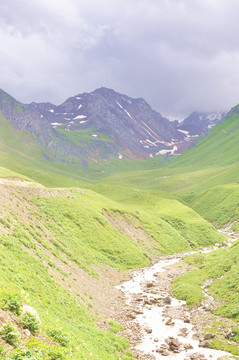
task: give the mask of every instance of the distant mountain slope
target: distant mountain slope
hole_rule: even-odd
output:
[[[192,148],[186,151],[177,158],[171,158],[167,166],[152,170],[144,171],[122,173],[105,179],[108,183],[126,184],[131,187],[136,185],[141,187],[159,189],[163,191],[176,192],[182,196],[191,197],[196,194],[218,185],[231,184],[239,181],[239,141],[239,122],[238,105],[224,117],[224,119],[216,124],[207,135]],[[141,179],[137,183],[137,179]]]
[[[84,159],[81,155],[78,149],[71,146],[67,138],[55,131],[44,117],[36,110],[31,107],[31,106],[20,103],[12,97],[2,90],[0,90],[0,116],[2,113],[1,120],[1,135],[3,143],[7,143],[11,142],[11,137],[16,137],[15,145],[16,151],[23,141],[27,147],[41,154],[46,159],[49,161],[55,161],[55,160],[72,162],[75,160],[84,162]],[[13,134],[9,137],[9,132]],[[7,132],[8,136],[4,133]]]
[[[189,132],[187,133],[191,136],[196,135],[207,134],[212,127],[216,125],[216,123],[222,120],[226,114],[226,112],[212,113],[207,113],[193,112],[182,122],[178,125],[178,130],[183,132],[184,131]]]

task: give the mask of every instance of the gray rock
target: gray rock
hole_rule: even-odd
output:
[[[190,323],[190,318],[187,316],[185,316],[184,319],[184,323]]]
[[[170,325],[172,322],[172,318],[168,317],[170,318],[166,318],[165,325]]]
[[[24,329],[23,331],[25,336],[28,337],[32,336],[31,335],[31,333],[28,329]]]
[[[143,314],[143,310],[136,310],[138,309],[134,310],[135,314]]]
[[[171,299],[168,295],[167,297],[163,299],[163,302],[166,304],[171,304]]]
[[[233,337],[233,333],[231,329],[227,329],[223,332],[225,333],[223,334],[226,339],[229,339],[232,335]]]
[[[204,340],[208,340],[214,338],[215,336],[215,334],[210,333],[206,333],[204,337]]]
[[[173,322],[172,318],[167,318],[165,322],[165,325],[175,325],[175,322]]]
[[[211,345],[209,341],[207,340],[202,341],[199,345],[199,347],[207,348],[211,348]]]
[[[128,313],[130,314],[127,314],[127,317],[133,320],[134,319],[136,319],[136,315],[132,313]]]
[[[170,350],[174,352],[177,352],[179,349],[181,344],[177,338],[170,337],[165,340],[165,341],[168,345]]]

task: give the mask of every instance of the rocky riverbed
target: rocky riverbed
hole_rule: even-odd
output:
[[[137,359],[161,359],[167,357],[170,359],[190,359],[194,360],[201,359],[219,359],[224,360],[228,359],[231,354],[211,348],[210,340],[215,336],[211,333],[205,333],[203,327],[203,320],[201,325],[195,325],[195,318],[205,319],[205,326],[208,325],[207,319],[210,317],[205,305],[198,308],[189,309],[184,301],[178,300],[171,295],[170,290],[172,279],[190,270],[189,265],[179,263],[182,258],[185,254],[181,255],[169,256],[150,267],[137,271],[133,274],[132,279],[122,284],[118,287],[124,294],[126,298],[128,317],[128,321],[125,322],[125,331],[123,335],[129,338],[134,354]]]

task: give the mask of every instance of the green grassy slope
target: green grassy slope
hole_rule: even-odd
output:
[[[218,314],[239,320],[238,293],[239,276],[237,270],[239,259],[239,242],[237,241],[230,247],[226,249],[224,248],[214,251],[208,254],[197,254],[191,255],[186,258],[187,262],[197,267],[196,269],[175,279],[173,285],[174,292],[181,298],[185,299],[189,305],[198,304],[204,297],[201,287],[206,279],[210,278],[215,280],[212,284],[208,286],[209,293],[213,295],[216,300],[220,299],[220,305],[216,311]]]
[[[238,184],[227,184],[229,185],[216,186],[209,190],[205,192],[200,196],[198,196],[191,202],[191,206],[200,214],[219,227],[222,227],[229,223],[237,223],[239,218],[239,191]]]
[[[27,358],[46,359],[121,359],[119,358],[130,359],[131,355],[125,354],[128,344],[126,340],[116,336],[112,331],[100,331],[93,316],[88,313],[87,306],[83,306],[81,295],[74,300],[70,291],[61,286],[59,280],[70,284],[72,263],[78,264],[79,269],[90,265],[94,263],[111,261],[114,266],[118,267],[116,260],[112,259],[106,249],[111,249],[110,243],[103,246],[103,237],[97,241],[99,245],[101,241],[102,248],[96,250],[96,255],[92,254],[91,258],[86,254],[87,246],[83,247],[84,240],[72,237],[75,230],[75,219],[70,219],[69,214],[73,207],[64,206],[65,212],[62,216],[66,218],[72,232],[66,236],[66,229],[64,224],[54,222],[55,218],[50,218],[39,205],[40,200],[39,193],[52,198],[52,205],[59,206],[63,196],[65,204],[70,194],[59,191],[53,193],[41,187],[14,186],[13,181],[9,180],[10,185],[5,184],[1,187],[0,250],[0,307],[4,307],[4,299],[8,296],[7,310],[13,307],[17,300],[28,303],[36,309],[40,317],[41,323],[41,331],[39,340],[29,342],[23,335],[18,344],[18,351],[8,346],[8,354],[5,359],[24,359],[23,354],[29,353]],[[122,251],[122,266],[142,265],[149,262],[147,257],[126,239],[119,235],[118,247],[115,251]],[[1,335],[2,327],[5,318],[14,323],[14,326],[20,328],[19,317],[13,318],[6,310],[1,312],[0,331],[0,353],[2,357],[6,346]],[[67,347],[58,345],[48,338],[51,332],[62,332],[68,343]],[[132,246],[136,258],[128,265],[127,261],[128,255],[124,247],[128,241],[128,251]],[[89,211],[88,221],[92,221],[99,214]],[[97,219],[94,225],[97,229]],[[62,214],[58,214],[60,221]],[[95,233],[96,240],[99,233]],[[94,275],[93,271],[86,270]],[[86,239],[91,243],[92,239]],[[84,209],[86,215],[88,210]],[[97,256],[101,252],[101,257]]]
[[[63,290],[50,275],[47,269],[40,258],[35,258],[22,248],[22,240],[11,235],[7,236],[0,235],[0,251],[1,255],[0,260],[0,298],[7,294],[11,296],[12,292],[16,294],[23,294],[23,290],[28,297],[28,301],[37,311],[40,317],[42,333],[46,334],[49,330],[62,331],[69,340],[69,346],[65,349],[52,346],[52,355],[49,359],[57,358],[62,359],[117,359],[121,358],[120,353],[124,351],[128,346],[127,341],[116,336],[112,333],[107,331],[103,332],[98,329],[93,317],[88,314],[84,308],[80,305],[70,296],[69,292]],[[31,349],[23,339],[22,342],[22,349],[27,348]],[[48,359],[44,354],[39,359]],[[59,357],[54,357],[54,355],[59,351]],[[18,350],[20,354],[23,350]],[[43,340],[42,344],[46,344]]]
[[[186,250],[185,245],[178,247],[179,242],[178,235],[182,237],[187,246],[194,247],[211,244],[222,240],[208,222],[191,209],[183,204],[171,194],[158,191],[151,191],[138,188],[133,189],[114,185],[99,185],[90,186],[91,188],[107,197],[127,206],[129,208],[138,210],[138,217],[142,218],[142,223],[147,225],[149,221],[153,223],[150,224],[151,234],[154,238],[158,239],[156,234],[158,234],[157,223],[164,221],[173,228],[173,230],[177,232],[171,240],[167,239],[166,233],[161,235],[161,241],[168,249],[171,252],[170,248],[176,246],[175,251],[179,251]]]

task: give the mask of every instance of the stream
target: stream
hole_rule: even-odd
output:
[[[134,348],[142,354],[139,359],[161,359],[166,357],[169,359],[190,359],[194,360],[201,359],[218,359],[223,356],[223,360],[233,355],[226,352],[209,348],[210,345],[207,338],[198,339],[192,319],[193,314],[187,306],[185,301],[174,298],[170,292],[170,284],[173,276],[170,273],[170,266],[180,262],[184,256],[189,254],[184,253],[158,262],[150,267],[139,270],[134,273],[131,280],[125,282],[117,286],[125,295],[127,305],[131,308],[134,315],[131,321],[136,322],[140,329],[139,338]],[[218,248],[214,247],[200,252],[208,252]],[[204,295],[208,296],[206,291]],[[231,239],[230,243],[235,239]]]

